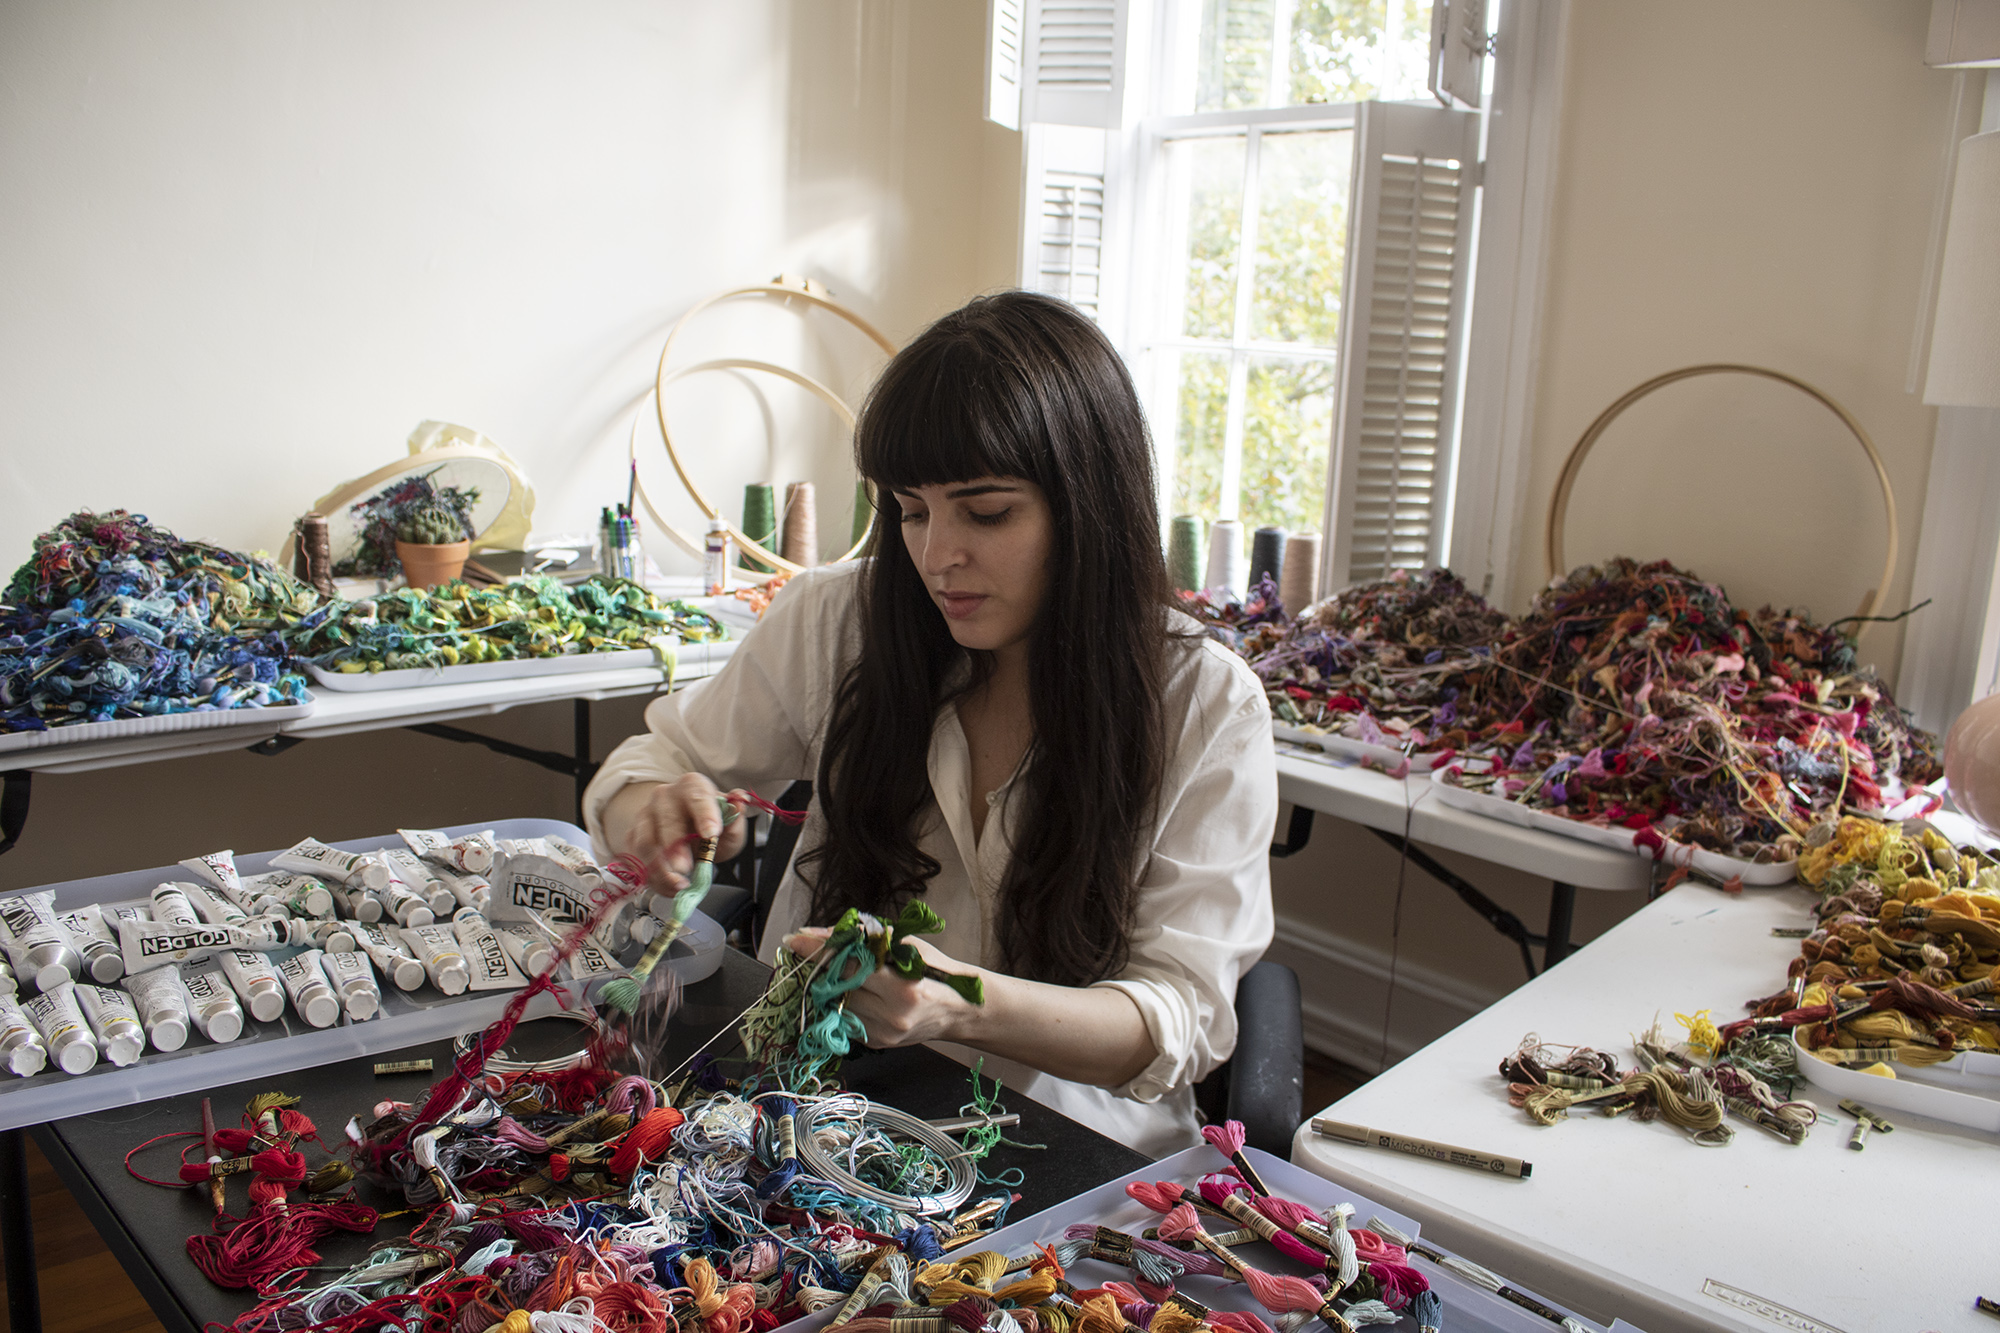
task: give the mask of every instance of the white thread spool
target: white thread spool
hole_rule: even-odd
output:
[[[1208,561],[1204,584],[1206,590],[1226,589],[1239,595],[1244,591],[1245,579],[1241,522],[1234,519],[1216,519],[1210,527]]]

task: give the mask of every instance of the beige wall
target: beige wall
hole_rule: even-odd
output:
[[[1886,603],[1903,608],[1926,477],[1934,414],[1904,389],[1954,76],[1922,67],[1927,0],[1578,0],[1570,6],[1569,54],[1528,488],[1510,608],[1521,610],[1544,579],[1543,520],[1565,454],[1594,416],[1626,390],[1666,369],[1733,360],[1780,369],[1816,385],[1853,411],[1882,451],[1902,510],[1899,570]],[[1724,585],[1739,602],[1804,604],[1826,619],[1850,614],[1881,568],[1884,528],[1870,468],[1837,420],[1793,390],[1760,382],[1712,379],[1673,386],[1626,413],[1594,450],[1571,502],[1566,554],[1571,565],[1619,554],[1670,559]],[[1433,1038],[1525,978],[1517,951],[1427,875],[1407,873],[1400,943],[1390,933],[1398,858],[1371,835],[1323,817],[1305,854],[1273,865],[1281,921],[1279,951],[1305,978],[1310,1043],[1373,1070],[1388,1016],[1392,1060]],[[1540,931],[1546,919],[1547,885],[1496,866],[1442,858]],[[1580,893],[1574,937],[1588,941],[1641,905],[1638,895]],[[1890,627],[1862,648],[1893,680],[1901,631]],[[1744,995],[1688,996],[1689,1005],[1734,1006]],[[1393,964],[1401,984],[1391,1011],[1385,982]]]

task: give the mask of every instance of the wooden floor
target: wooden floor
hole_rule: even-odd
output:
[[[33,1209],[44,1333],[165,1333],[160,1324],[31,1139],[26,1144],[27,1169]]]

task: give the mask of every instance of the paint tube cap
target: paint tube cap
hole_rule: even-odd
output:
[[[367,888],[379,890],[387,887],[392,880],[392,872],[386,864],[374,859],[366,859],[361,862],[356,871],[354,878]]]
[[[12,1072],[19,1077],[31,1077],[43,1071],[47,1060],[47,1050],[38,1040],[25,1040],[14,1046],[8,1053],[9,1065]]]
[[[373,986],[356,984],[345,988],[344,995],[346,1012],[349,1018],[357,1022],[366,1021],[374,1017],[380,1010],[379,995]]]
[[[328,953],[340,953],[355,952],[357,945],[353,933],[338,926],[330,926],[318,933],[318,947]]]
[[[112,1025],[102,1041],[103,1053],[112,1065],[122,1068],[133,1064],[143,1052],[145,1044],[144,1032],[135,1024]]]
[[[74,1029],[68,1039],[62,1043],[54,1053],[56,1060],[66,1074],[79,1075],[90,1071],[98,1062],[98,1050],[96,1041],[80,1029]]]
[[[363,923],[376,923],[381,921],[384,915],[382,902],[371,895],[364,894],[358,897],[353,904],[355,919]]]
[[[188,1033],[186,1020],[176,1015],[169,1014],[155,1019],[147,1028],[149,1039],[156,1050],[163,1052],[177,1051],[185,1045]]]
[[[100,984],[109,985],[116,982],[124,976],[123,958],[116,948],[98,953],[91,961],[89,969],[93,980]]]
[[[633,919],[629,928],[631,939],[641,944],[649,944],[657,934],[662,923],[649,913],[639,913]]]
[[[457,901],[450,889],[439,884],[431,889],[426,900],[435,920],[450,914],[455,908]]]
[[[396,986],[402,991],[413,991],[423,985],[426,978],[426,973],[423,965],[412,958],[398,955],[394,960],[391,978]]]
[[[43,992],[52,990],[67,982],[78,980],[82,973],[81,960],[71,948],[61,944],[46,944],[29,951],[27,963],[35,969],[36,987]]]
[[[428,906],[419,904],[409,908],[401,924],[410,927],[416,927],[434,924],[436,919],[434,914]]]
[[[268,976],[257,976],[248,980],[244,987],[243,999],[248,1006],[252,1017],[258,1022],[273,1022],[283,1015],[285,998],[282,987],[275,978]]]
[[[304,989],[298,1007],[308,1023],[315,1028],[331,1027],[340,1018],[341,1008],[330,989],[324,986],[314,986]]]
[[[462,962],[449,962],[438,968],[433,978],[436,988],[447,996],[455,996],[465,992],[469,984],[469,970]]]
[[[232,1005],[225,1008],[218,1007],[218,1011],[208,1017],[206,1025],[206,1035],[211,1042],[220,1043],[232,1042],[240,1036],[243,1028],[243,1017],[240,1009]]]
[[[331,894],[323,885],[316,884],[303,894],[301,901],[307,913],[312,916],[323,917],[331,913],[333,909],[333,900]]]

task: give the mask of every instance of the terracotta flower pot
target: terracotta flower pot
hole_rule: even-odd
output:
[[[398,540],[394,543],[409,586],[428,590],[458,578],[469,555],[470,540],[440,545],[415,544]]]

